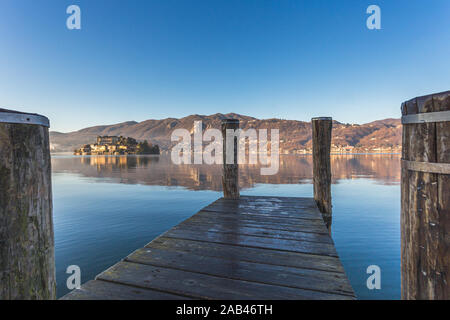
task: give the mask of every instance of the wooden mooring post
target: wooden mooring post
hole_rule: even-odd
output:
[[[238,156],[238,137],[235,135],[231,136],[229,133],[227,136],[227,130],[233,130],[233,132],[239,128],[239,119],[224,119],[221,124],[221,128],[223,139],[223,171],[222,182],[223,188],[224,198],[232,199],[236,199],[240,197],[239,186],[239,179]],[[233,153],[231,156],[231,151]]]
[[[415,98],[402,104],[402,122],[403,126],[401,192],[401,289],[402,299],[450,299],[450,146],[450,91]]]
[[[331,164],[330,160],[331,144],[332,122],[332,117],[319,117],[317,118],[312,118],[312,133],[313,155],[313,174],[314,198],[322,215],[324,221],[331,234],[332,214],[331,185]]]
[[[52,211],[51,169],[48,126],[49,122],[46,117],[35,114],[22,113],[15,111],[0,109],[0,300],[9,299],[54,299],[56,295],[54,242]]]

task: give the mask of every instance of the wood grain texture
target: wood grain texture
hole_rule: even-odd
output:
[[[294,220],[292,219],[288,220],[269,216],[261,217],[253,215],[244,215],[240,214],[232,215],[225,215],[219,212],[209,211],[204,211],[202,210],[188,220],[190,222],[221,224],[226,224],[233,223],[233,225],[240,226],[256,227],[262,230],[274,230],[292,232],[297,232],[295,231],[303,232],[324,233],[328,233],[328,231],[321,220],[301,219]]]
[[[238,137],[228,137],[227,130],[235,130],[239,129],[239,120],[235,119],[224,119],[221,124],[221,128],[223,139],[223,172],[222,181],[224,197],[231,199],[235,199],[239,198],[239,179],[238,156]],[[227,152],[228,154],[233,150],[233,163],[227,163]],[[230,142],[229,139],[233,139]]]
[[[418,171],[428,173],[435,173],[439,174],[450,175],[450,163],[446,163],[426,162],[422,162],[412,161],[402,160],[404,168],[405,167],[410,171]]]
[[[450,240],[449,236],[450,222],[450,192],[449,175],[411,170],[405,161],[402,166],[401,207],[401,231],[402,235],[401,246],[402,265],[401,269],[402,279],[402,299],[449,299],[450,293]],[[450,124],[446,122],[429,123],[403,125],[403,160],[411,161],[437,163],[450,163]],[[450,110],[450,92],[419,97],[406,102],[402,105],[402,113],[406,115]]]
[[[320,270],[332,272],[345,273],[338,257],[334,257],[285,251],[281,251],[269,249],[236,246],[225,244],[168,238],[161,236],[150,243],[145,247],[150,248],[159,248],[167,250],[181,251],[210,257],[237,259],[244,261],[260,263],[264,264],[300,268],[305,269]]]
[[[0,299],[54,299],[56,294],[55,279],[54,244],[52,209],[51,169],[48,128],[36,125],[0,123]]]
[[[266,237],[262,237],[247,235],[220,233],[198,230],[192,231],[188,229],[172,229],[163,234],[166,237],[200,241],[252,247],[263,248],[296,252],[307,253],[331,256],[338,256],[332,243],[315,242],[300,240],[279,239]]]
[[[190,298],[183,296],[178,296],[173,294],[131,286],[99,280],[91,280],[84,284],[82,288],[71,291],[70,293],[61,298],[61,300],[187,300]]]
[[[126,258],[126,261],[194,272],[231,279],[250,281],[259,283],[277,285],[296,288],[313,290],[348,295],[353,295],[353,292],[345,276],[345,274],[325,271],[278,266],[244,261],[236,259],[210,257],[206,256],[183,252],[153,248],[143,248],[135,252]]]
[[[330,160],[332,125],[332,118],[312,118],[312,132],[313,154],[313,174],[314,194],[314,198],[321,213],[326,226],[331,232],[332,216],[331,184],[331,164]]]
[[[201,223],[193,221],[187,221],[182,224],[173,228],[175,229],[198,230],[209,232],[226,233],[238,235],[249,235],[259,237],[272,238],[276,239],[297,240],[311,241],[315,242],[332,243],[331,238],[326,236],[328,235],[315,232],[306,231],[307,227],[304,231],[294,231],[276,230],[252,226],[247,226],[234,223],[225,223],[221,224],[211,223]]]
[[[225,212],[207,211],[203,210],[171,229],[142,248],[137,250],[120,262],[99,275],[96,279],[100,281],[156,291],[196,299],[355,299],[354,294],[324,223],[315,204],[314,200],[302,198],[262,197],[248,197],[244,196],[238,199],[219,199],[208,207],[228,208]],[[99,296],[99,291],[94,292],[86,286],[82,286],[82,290],[64,297],[68,299],[78,299]],[[244,213],[248,206],[254,211],[250,214]],[[306,214],[309,219],[299,219]]]
[[[101,274],[96,278],[102,280],[115,282],[144,288],[153,289],[180,295],[184,295],[196,299],[230,299],[234,300],[275,299],[328,299],[345,300],[352,299],[351,296],[279,286],[265,284],[253,282],[230,279],[193,272],[152,266],[143,264],[127,262],[120,262]]]
[[[202,211],[206,212],[209,211],[226,214],[237,215],[243,215],[251,217],[253,216],[262,217],[270,217],[275,218],[280,220],[285,219],[292,221],[303,219],[314,220],[323,220],[321,216],[316,214],[315,210],[303,209],[301,215],[295,213],[298,209],[290,208],[292,209],[287,209],[271,207],[260,208],[238,207],[218,205],[211,206],[205,207]],[[280,209],[276,211],[275,209]]]

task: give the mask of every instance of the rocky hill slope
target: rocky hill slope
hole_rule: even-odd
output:
[[[191,115],[180,119],[170,118],[159,120],[148,120],[140,122],[130,121],[112,125],[95,126],[68,133],[54,132],[49,133],[52,151],[72,151],[84,144],[93,143],[98,135],[108,135],[132,137],[138,140],[147,140],[154,144],[158,144],[162,150],[170,150],[172,144],[170,140],[172,131],[178,128],[192,130],[194,121],[202,120],[204,128],[220,128],[221,120],[225,118],[236,118],[240,120],[241,128],[246,129],[252,128],[259,129],[267,129],[276,128],[280,130],[280,147],[283,153],[294,153],[307,152],[311,147],[311,123],[302,121],[277,119],[260,119],[238,114],[219,114],[207,115]],[[401,124],[399,119],[385,119],[363,124],[347,124],[336,121],[333,122],[333,147],[335,151],[344,150],[355,152],[378,152],[382,149],[386,151],[398,151],[401,145]]]

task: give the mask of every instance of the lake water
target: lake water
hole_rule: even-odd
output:
[[[168,156],[75,156],[54,154],[52,158],[57,288],[59,297],[67,293],[66,280],[68,276],[65,269],[70,265],[78,265],[81,270],[83,284],[136,249],[143,246],[162,233],[194,214],[203,207],[221,196],[221,167],[205,165],[173,165]],[[331,155],[333,178],[332,192],[333,202],[333,216],[332,235],[339,255],[358,299],[400,299],[400,155],[373,154],[369,155]],[[261,176],[257,165],[240,166],[241,194],[309,197],[313,196],[312,175],[312,157],[308,155],[281,156],[279,174],[272,176]],[[381,267],[381,290],[369,290],[365,284],[369,275],[365,272],[370,264]]]

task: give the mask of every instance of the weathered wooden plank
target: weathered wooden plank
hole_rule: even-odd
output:
[[[201,232],[213,232],[240,235],[245,235],[269,238],[302,241],[306,241],[328,243],[333,243],[330,237],[325,234],[305,232],[294,232],[288,231],[270,230],[251,227],[239,226],[233,225],[232,223],[228,224],[205,224],[185,221],[172,229],[173,230],[185,230]]]
[[[185,230],[172,229],[163,234],[165,237],[210,242],[221,243],[251,247],[257,247],[277,250],[281,250],[322,255],[337,256],[336,251],[333,244],[314,242],[300,241],[280,239],[265,238],[244,235],[224,234],[226,233],[221,234],[213,232],[200,232]]]
[[[322,220],[322,218],[316,210],[299,209],[295,210],[287,208],[283,210],[275,210],[272,208],[264,207],[266,208],[254,208],[246,207],[237,208],[233,206],[220,205],[209,206],[204,208],[203,207],[202,211],[215,212],[226,214],[241,215],[275,217],[273,218],[298,220],[302,219],[315,220]]]
[[[258,204],[259,203],[277,203],[285,206],[290,205],[304,207],[313,207],[317,208],[316,203],[313,198],[307,197],[291,197],[269,196],[260,196],[240,195],[239,199],[220,198],[212,202],[211,205],[218,203],[227,203],[231,204],[242,203],[250,203],[250,202]]]
[[[344,273],[339,273],[315,270],[294,268],[241,261],[241,257],[239,256],[225,258],[217,258],[183,252],[152,248],[144,248],[136,251],[126,258],[126,261],[176,269],[185,271],[196,272],[225,278],[277,285],[295,288],[315,290],[325,292],[349,295],[354,296],[353,291]]]
[[[402,164],[407,170],[414,171],[418,171],[426,173],[433,173],[446,175],[450,175],[450,163],[440,163],[422,162],[403,160],[402,159]]]
[[[282,197],[264,196],[266,197],[258,196],[240,196],[238,203],[247,204],[262,205],[273,204],[277,204],[281,206],[288,206],[300,208],[317,208],[315,201],[311,198],[302,198],[286,197]],[[236,201],[233,201],[233,199],[220,198],[212,203],[211,204],[221,203],[226,204],[226,203],[231,204],[236,204]]]
[[[352,299],[352,297],[345,295],[333,294],[316,291],[291,288],[238,280],[224,278],[197,273],[128,262],[120,262],[97,276],[98,279],[116,282],[118,283],[159,290],[175,294],[188,296],[193,298],[206,299],[235,299],[239,300],[250,299],[335,299],[342,300]]]
[[[296,232],[296,231],[317,233],[328,234],[328,231],[322,221],[318,220],[304,220],[288,221],[284,220],[281,222],[272,222],[271,220],[249,217],[223,216],[225,215],[215,212],[200,212],[185,221],[190,222],[209,224],[229,224],[237,226],[245,226],[263,229],[264,230],[276,230],[290,232]]]
[[[238,257],[243,261],[253,262],[267,264],[290,267],[320,270],[341,273],[345,272],[338,257],[325,256],[283,251],[279,251],[261,248],[243,247],[217,243],[204,242],[191,240],[174,239],[161,236],[146,245],[146,248],[158,248],[168,250],[182,251],[198,255],[228,259],[234,259]]]
[[[313,198],[309,197],[299,197],[277,196],[259,196],[245,195],[241,195],[239,199],[239,201],[249,201],[247,200],[256,201],[270,201],[274,202],[291,203],[291,202],[300,204],[305,205],[316,205],[316,204]],[[222,198],[221,198],[216,201],[221,201],[224,199]]]
[[[313,208],[318,210],[317,206],[314,200],[310,198],[298,198],[298,200],[293,200],[296,198],[268,197],[257,197],[241,196],[238,201],[232,201],[236,199],[231,199],[221,198],[217,200],[210,204],[211,205],[219,204],[238,205],[268,206],[274,206],[298,208]]]
[[[263,236],[297,240],[305,233],[312,233],[322,235],[322,239],[326,239],[326,242],[331,242],[330,238],[325,237],[326,233],[324,233],[322,228],[315,228],[301,225],[297,228],[284,229],[278,228],[272,228],[268,225],[254,224],[232,220],[225,220],[217,224],[218,220],[195,219],[183,221],[183,225],[198,225],[201,227],[207,227],[217,229],[216,231],[220,231],[221,228],[223,232],[231,232]]]
[[[321,216],[317,209],[307,208],[300,209],[296,209],[288,207],[283,208],[267,207],[268,206],[263,207],[241,206],[237,207],[225,205],[216,205],[212,206],[204,207],[203,211],[209,211],[225,213],[230,214],[244,214],[264,216],[269,216],[281,218],[301,219],[305,219],[320,220]]]
[[[202,210],[192,217],[200,217],[214,219],[230,219],[236,221],[249,221],[265,223],[271,224],[275,228],[279,226],[290,225],[302,226],[303,225],[311,225],[316,226],[325,225],[321,219],[299,219],[287,217],[281,217],[265,214],[248,214],[230,213],[226,213],[214,211],[206,211]]]
[[[228,214],[220,212],[212,211],[204,211],[203,209],[195,216],[204,217],[211,217],[211,219],[219,218],[228,219],[232,219],[236,221],[251,221],[256,222],[267,223],[272,224],[275,228],[276,226],[293,225],[306,225],[310,224],[316,226],[323,225],[323,221],[320,219],[299,219],[284,217],[278,217],[270,215],[249,214],[231,213]]]
[[[60,299],[63,300],[187,300],[191,298],[178,295],[171,294],[163,292],[126,285],[99,280],[92,280],[82,285],[81,289],[75,289]]]
[[[305,207],[282,206],[277,204],[271,205],[265,205],[241,204],[219,203],[215,203],[217,204],[210,205],[204,208],[205,211],[210,211],[231,212],[231,213],[238,212],[251,212],[259,214],[271,214],[277,216],[299,218],[311,216],[311,217],[316,219],[321,216],[321,215],[317,208]]]

